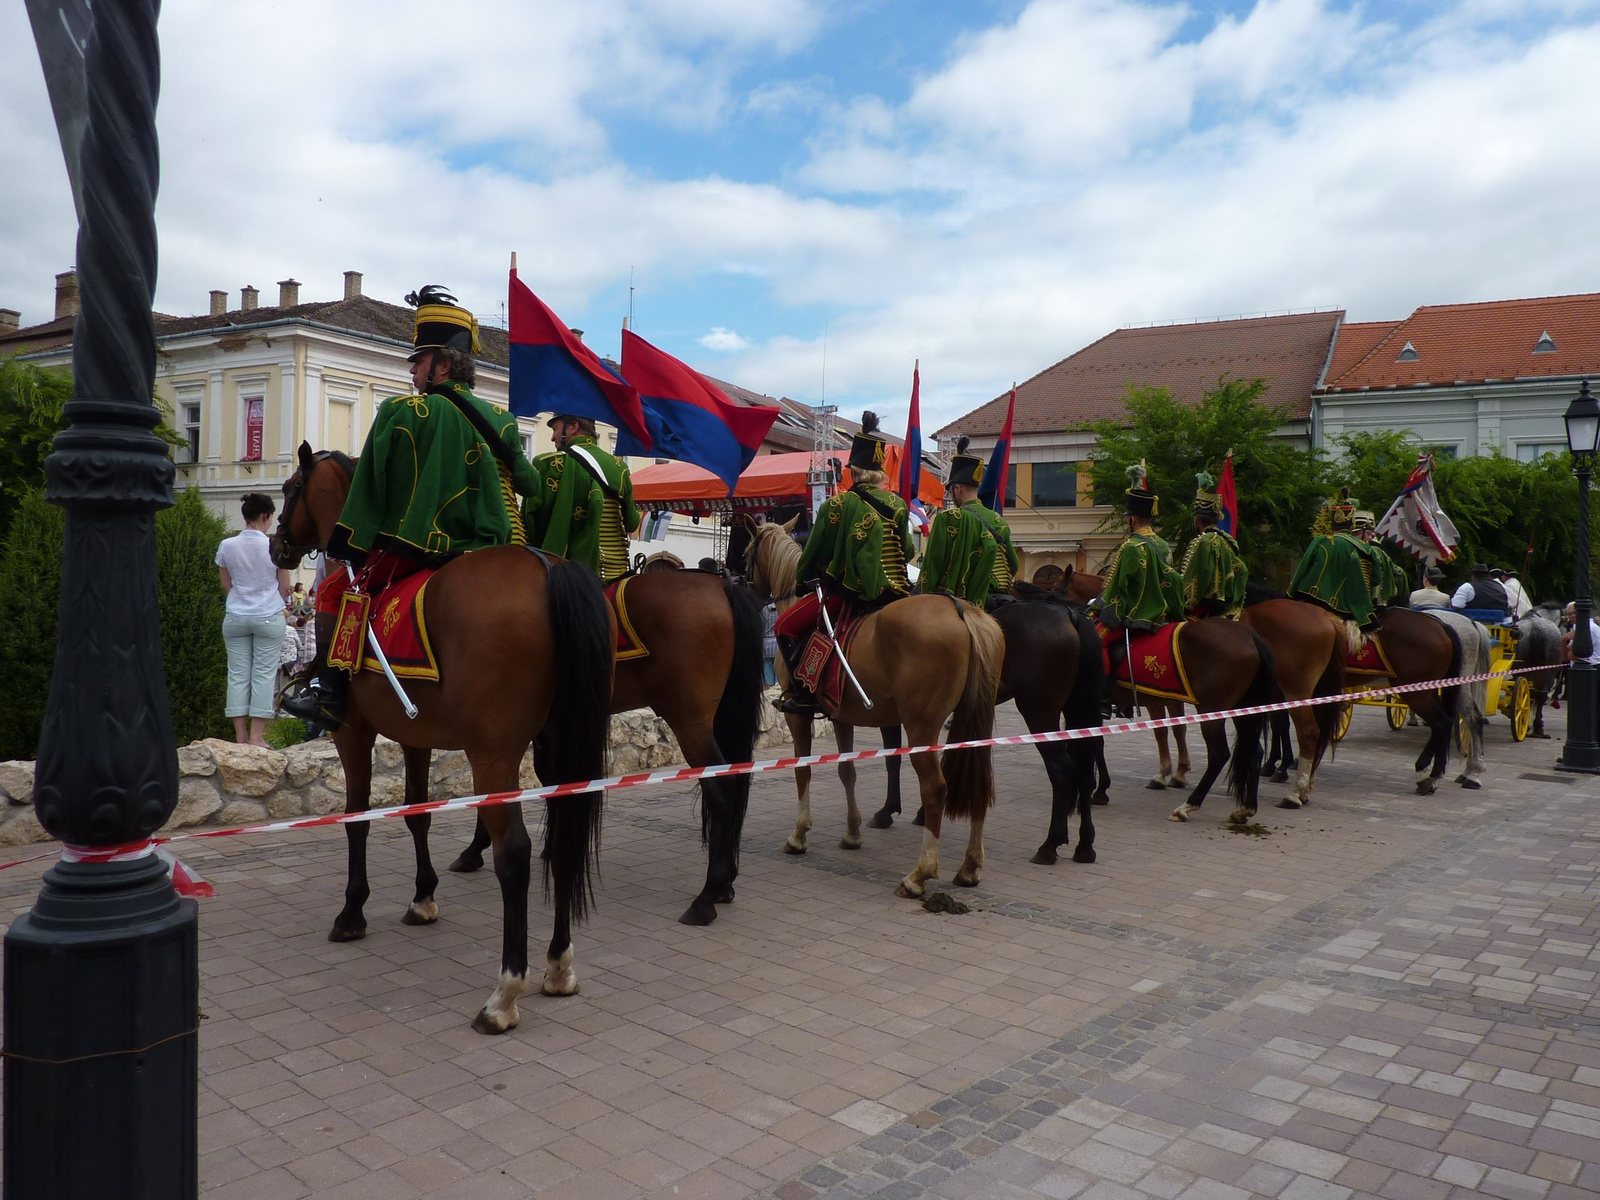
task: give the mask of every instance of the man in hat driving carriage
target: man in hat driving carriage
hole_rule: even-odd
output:
[[[409,357],[415,393],[391,397],[379,405],[361,453],[341,517],[328,541],[328,557],[351,564],[360,588],[371,596],[422,568],[437,568],[463,552],[491,546],[526,543],[526,534],[516,495],[529,497],[529,512],[538,513],[542,500],[538,477],[522,453],[517,418],[474,396],[475,355],[480,349],[477,321],[446,289],[430,284],[406,297],[415,308],[413,352]],[[343,714],[351,674],[324,664],[300,695],[286,699],[282,707],[292,715],[337,727]]]
[[[588,564],[607,583],[627,574],[630,539],[642,521],[634,502],[631,475],[627,463],[600,448],[593,419],[557,413],[548,423],[556,441],[556,450],[535,459],[543,499],[539,506],[529,505],[530,542],[548,552]]]
[[[959,438],[947,482],[955,504],[938,512],[930,528],[917,589],[925,594],[945,590],[983,608],[990,594],[1007,592],[1019,565],[1008,526],[1002,517],[982,504],[977,497],[984,470],[982,459],[967,453],[969,438]]]
[[[877,414],[864,412],[860,431],[853,437],[849,462],[852,487],[827,498],[820,506],[796,570],[799,588],[813,588],[820,583],[826,597],[828,615],[836,627],[847,615],[857,615],[911,594],[906,570],[910,540],[909,513],[905,501],[888,489],[885,439],[879,431]],[[792,677],[805,641],[821,621],[822,607],[813,591],[780,615],[775,626],[777,645],[790,670],[791,682],[778,707],[786,713],[813,714],[816,697]]]
[[[1196,474],[1197,489],[1193,513],[1197,534],[1187,549],[1181,570],[1183,603],[1186,613],[1193,619],[1216,616],[1236,620],[1244,608],[1248,569],[1239,554],[1236,540],[1219,527],[1223,509],[1220,497],[1214,492],[1215,478],[1206,471]]]

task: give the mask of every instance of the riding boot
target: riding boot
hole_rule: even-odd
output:
[[[319,723],[331,731],[341,727],[348,698],[350,675],[345,671],[324,666],[309,682],[299,695],[286,697],[281,704],[282,711],[300,719]]]
[[[817,705],[816,696],[794,678],[801,650],[800,640],[790,635],[778,634],[776,638],[777,645],[788,669],[789,677],[788,686],[775,703],[777,710],[790,715],[815,716]]]

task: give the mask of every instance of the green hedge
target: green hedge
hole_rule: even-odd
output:
[[[223,715],[226,685],[226,650],[221,634],[224,600],[214,561],[217,545],[229,534],[225,523],[205,506],[197,490],[188,489],[171,508],[156,514],[156,545],[163,656],[175,734],[179,745],[208,736],[228,736],[232,726]],[[0,716],[0,759],[32,759],[36,754],[56,642],[64,513],[35,490],[21,496],[0,556]]]

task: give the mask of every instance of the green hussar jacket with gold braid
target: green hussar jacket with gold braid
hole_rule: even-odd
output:
[[[797,579],[804,586],[823,578],[856,599],[872,604],[909,595],[904,548],[910,543],[909,512],[902,498],[880,488],[867,489],[865,493],[878,503],[876,507],[856,488],[829,497],[820,507],[797,568]],[[880,506],[889,510],[893,518],[888,522],[878,510]]]
[[[1377,541],[1365,543],[1372,563],[1373,599],[1377,607],[1388,607],[1402,593],[1409,595],[1407,581],[1403,571]]]
[[[1321,534],[1314,537],[1291,578],[1289,592],[1290,597],[1318,604],[1344,619],[1354,621],[1360,629],[1370,629],[1375,625],[1373,560],[1365,545],[1349,532]]]
[[[522,454],[516,417],[477,399],[463,383],[446,382],[432,385],[428,395],[394,396],[380,404],[358,461],[347,500],[329,545],[329,555],[360,564],[374,550],[385,550],[428,566],[463,551],[526,541],[515,493],[538,499],[537,476]],[[508,471],[450,396],[473,408],[499,437],[512,465]]]
[[[993,563],[993,591],[1007,591],[1020,567],[1020,560],[1013,544],[1009,526],[1002,516],[987,507],[980,500],[972,499],[962,506],[964,510],[973,512],[994,537],[998,550]]]
[[[963,506],[943,509],[935,515],[928,535],[917,588],[922,593],[949,592],[981,607],[995,584],[996,558],[1000,556],[1000,548],[990,528],[973,509],[984,507],[974,500]]]
[[[641,517],[633,501],[631,474],[626,463],[601,449],[594,437],[582,435],[571,440],[601,469],[599,479],[589,464],[572,452],[554,452],[539,456],[535,464],[541,483],[542,507],[529,513],[530,543],[550,553],[588,564],[607,583],[628,572],[628,538],[639,526]]]
[[[1183,617],[1180,577],[1170,564],[1170,548],[1164,539],[1153,533],[1134,533],[1114,551],[1107,565],[1100,612],[1102,622],[1111,628],[1129,627],[1135,630],[1148,630]]]
[[[1205,530],[1192,540],[1186,552],[1182,570],[1183,602],[1185,612],[1191,615],[1218,616],[1236,620],[1244,608],[1248,569],[1238,553],[1237,543],[1229,534],[1213,527]]]

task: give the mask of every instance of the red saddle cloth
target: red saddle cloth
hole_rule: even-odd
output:
[[[425,588],[434,571],[419,569],[375,596],[347,591],[341,598],[333,637],[330,645],[328,659],[330,665],[352,671],[361,670],[381,672],[382,668],[366,642],[368,620],[395,676],[437,682],[441,675],[427,634],[424,611]]]
[[[846,616],[836,621],[837,644],[822,628],[814,631],[802,651],[795,673],[795,680],[813,692],[826,715],[833,719],[838,714],[847,682],[844,675],[840,646],[846,659],[849,655],[855,638],[868,614]]]
[[[621,661],[648,656],[650,651],[637,634],[628,615],[625,596],[626,588],[632,577],[626,576],[605,586],[604,592],[616,618],[616,660]]]
[[[1367,636],[1360,650],[1353,652],[1347,652],[1346,668],[1348,672],[1378,676],[1393,677],[1393,668],[1383,651],[1379,639],[1374,636]]]
[[[1191,703],[1195,700],[1178,646],[1178,632],[1187,622],[1180,621],[1166,624],[1153,631],[1131,633],[1131,653],[1119,662],[1115,674],[1116,681],[1128,683],[1130,666],[1133,672],[1132,682],[1140,693]],[[1108,676],[1111,672],[1110,645],[1122,641],[1123,631],[1110,629],[1098,624]]]

